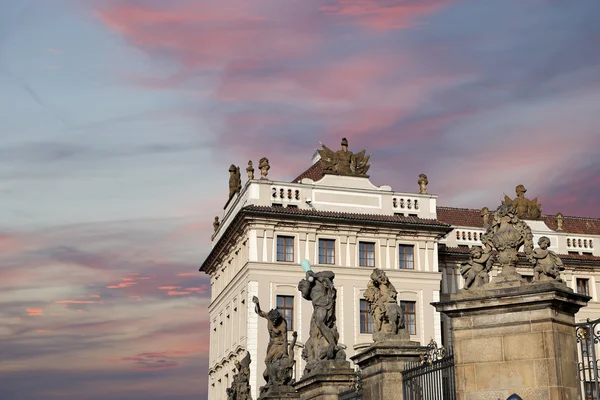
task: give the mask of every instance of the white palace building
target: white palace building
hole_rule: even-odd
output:
[[[255,313],[252,297],[257,295],[264,310],[277,308],[288,321],[288,329],[298,332],[295,376],[301,375],[305,365],[301,357],[303,343],[308,339],[312,305],[298,293],[297,284],[305,276],[300,262],[307,258],[314,271],[332,270],[337,291],[337,324],[340,336],[339,341],[349,357],[372,342],[372,324],[362,295],[374,267],[383,269],[396,288],[411,339],[425,345],[432,339],[451,347],[448,321],[430,305],[463,288],[459,265],[468,259],[471,247],[481,246],[480,237],[485,231],[487,211],[437,206],[437,196],[426,192],[427,177],[421,175],[417,192],[396,192],[389,186],[375,186],[364,173],[349,172],[337,174],[331,163],[334,156],[343,162],[364,167],[368,159],[363,152],[356,154],[349,153],[346,140],[342,151],[316,153],[311,167],[291,182],[273,181],[268,176],[268,160],[262,159],[260,165],[262,175],[255,179],[250,166],[246,183],[241,186],[239,168],[230,168],[230,196],[212,237],[212,250],[199,270],[211,276],[209,383],[209,400],[226,399],[226,388],[230,386],[235,369],[234,361],[249,352],[252,360],[250,380],[253,398],[258,398],[258,388],[265,384],[262,374],[268,340],[267,323]],[[562,277],[574,291],[592,296],[591,303],[577,314],[576,321],[600,318],[597,283],[600,277],[600,219],[542,215],[534,220],[526,220],[534,235],[534,244],[543,235],[551,239],[551,249],[561,256],[566,268]],[[526,278],[533,275],[531,267],[519,269]]]

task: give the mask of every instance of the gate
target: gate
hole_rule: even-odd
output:
[[[443,346],[439,349],[436,342],[432,339],[427,347],[427,352],[421,355],[421,360],[408,365],[408,368],[403,371],[403,400],[456,400],[456,392],[454,370],[454,358],[451,352],[447,352]]]
[[[576,335],[579,346],[579,360],[578,364],[579,374],[579,378],[583,400],[600,400],[598,361],[595,345],[600,342],[600,332],[597,327],[600,323],[600,318],[591,322],[588,318],[586,322],[576,324]]]
[[[357,368],[354,374],[354,381],[350,390],[338,394],[338,400],[362,400],[362,391],[361,374],[361,370]]]

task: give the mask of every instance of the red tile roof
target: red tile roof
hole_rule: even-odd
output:
[[[459,226],[483,228],[483,220],[480,209],[473,209],[446,207],[441,207],[437,206],[437,220],[455,226]],[[564,216],[563,229],[564,233],[579,234],[600,235],[600,219],[594,218]],[[543,215],[542,219],[551,230],[556,230],[556,220],[554,215]],[[492,218],[490,214],[490,222]]]
[[[314,181],[316,181],[320,180],[323,176],[323,168],[320,160],[316,162],[292,181],[293,182],[297,182],[300,180],[304,178],[308,178]]]

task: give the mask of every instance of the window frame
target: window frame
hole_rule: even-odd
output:
[[[359,334],[372,334],[374,329],[373,322],[373,318],[369,310],[369,304],[366,299],[362,298],[359,301]],[[366,325],[363,324],[363,314],[365,317],[364,321]],[[363,305],[365,306],[363,310]]]
[[[286,318],[287,326],[287,331],[293,331],[294,327],[294,301],[295,299],[293,295],[287,295],[284,294],[280,295],[276,295],[276,303],[275,301],[276,308],[280,313],[285,320]],[[287,310],[291,311],[291,317],[289,321],[287,318],[285,312]],[[280,308],[279,304],[279,299],[282,298],[283,304]],[[288,299],[292,302],[288,305]]]
[[[402,269],[415,270],[415,244],[398,244],[398,269]],[[402,249],[408,249],[411,248],[410,257],[410,261],[406,259],[407,251],[402,252]]]
[[[318,238],[318,264],[325,265],[336,265],[336,253],[335,249],[336,245],[336,239],[326,238]],[[325,252],[323,256],[323,263],[321,260],[321,252],[322,248],[321,243],[332,243],[331,249],[326,245],[323,249]],[[333,254],[332,257],[333,262],[328,262],[328,258],[327,250],[331,250]]]
[[[295,257],[295,237],[287,235],[277,235],[276,244],[276,261],[281,262],[294,263]],[[291,247],[291,260],[286,259],[288,255],[287,249]],[[291,240],[291,246],[288,246],[287,240]],[[283,239],[283,244],[281,246],[279,241],[281,239]],[[280,247],[283,246],[283,252],[280,252]],[[280,259],[280,255],[283,255],[282,259]]]
[[[588,278],[576,278],[575,281],[576,293],[581,294],[588,296],[590,296],[590,279]],[[580,291],[580,287],[582,287],[585,286],[585,292]],[[580,285],[580,283],[585,283],[585,285]]]
[[[376,243],[368,241],[359,241],[359,261],[358,265],[361,267],[376,268],[376,257],[375,253]],[[369,263],[369,256],[368,258],[369,252],[367,246],[372,246],[372,265],[368,265]],[[366,257],[362,257],[363,254]],[[365,264],[362,264],[364,260]]]
[[[405,327],[410,335],[417,335],[417,308],[416,301],[401,300],[400,303],[405,321]],[[414,329],[412,332],[410,329],[411,325],[408,316],[413,314],[414,318],[414,323],[413,325]],[[411,312],[408,311],[408,305],[413,305],[413,311]]]

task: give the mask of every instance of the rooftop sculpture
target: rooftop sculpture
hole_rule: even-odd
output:
[[[297,334],[294,330],[292,342],[288,347],[287,330],[287,322],[276,308],[267,312],[261,311],[259,300],[255,295],[252,300],[255,304],[255,311],[260,317],[265,318],[268,322],[269,342],[265,362],[266,368],[263,374],[266,384],[260,388],[261,396],[268,395],[282,394],[295,391],[292,386],[293,380],[293,368],[295,363],[294,356],[294,348],[297,338]]]
[[[368,177],[367,172],[370,166],[368,162],[371,155],[365,156],[366,148],[360,152],[355,154],[348,150],[348,140],[344,137],[341,143],[342,149],[335,152],[321,143],[323,149],[318,151],[320,156],[324,174],[343,175],[349,176]]]
[[[330,271],[314,272],[303,262],[303,267],[306,271],[306,278],[299,281],[298,288],[303,298],[312,302],[313,310],[310,327],[309,336],[302,353],[302,357],[307,363],[303,374],[307,374],[321,370],[335,368],[336,364],[346,367],[348,363],[345,352],[338,344],[339,335],[336,324],[336,289],[333,283],[336,274]]]
[[[524,219],[537,219],[541,217],[542,209],[537,197],[532,200],[526,198],[525,194],[527,190],[524,185],[520,184],[515,189],[517,196],[515,199],[510,199],[506,194],[502,204],[513,205],[515,206],[518,217]]]
[[[369,312],[373,318],[373,341],[379,341],[389,339],[404,339],[408,340],[408,336],[404,330],[404,319],[401,307],[397,301],[397,292],[394,286],[389,280],[385,272],[375,267],[371,275],[371,279],[365,292],[364,296],[369,305]]]
[[[241,190],[241,183],[240,168],[232,164],[229,168],[230,177],[229,180],[229,198],[230,198],[236,193],[240,192]]]

